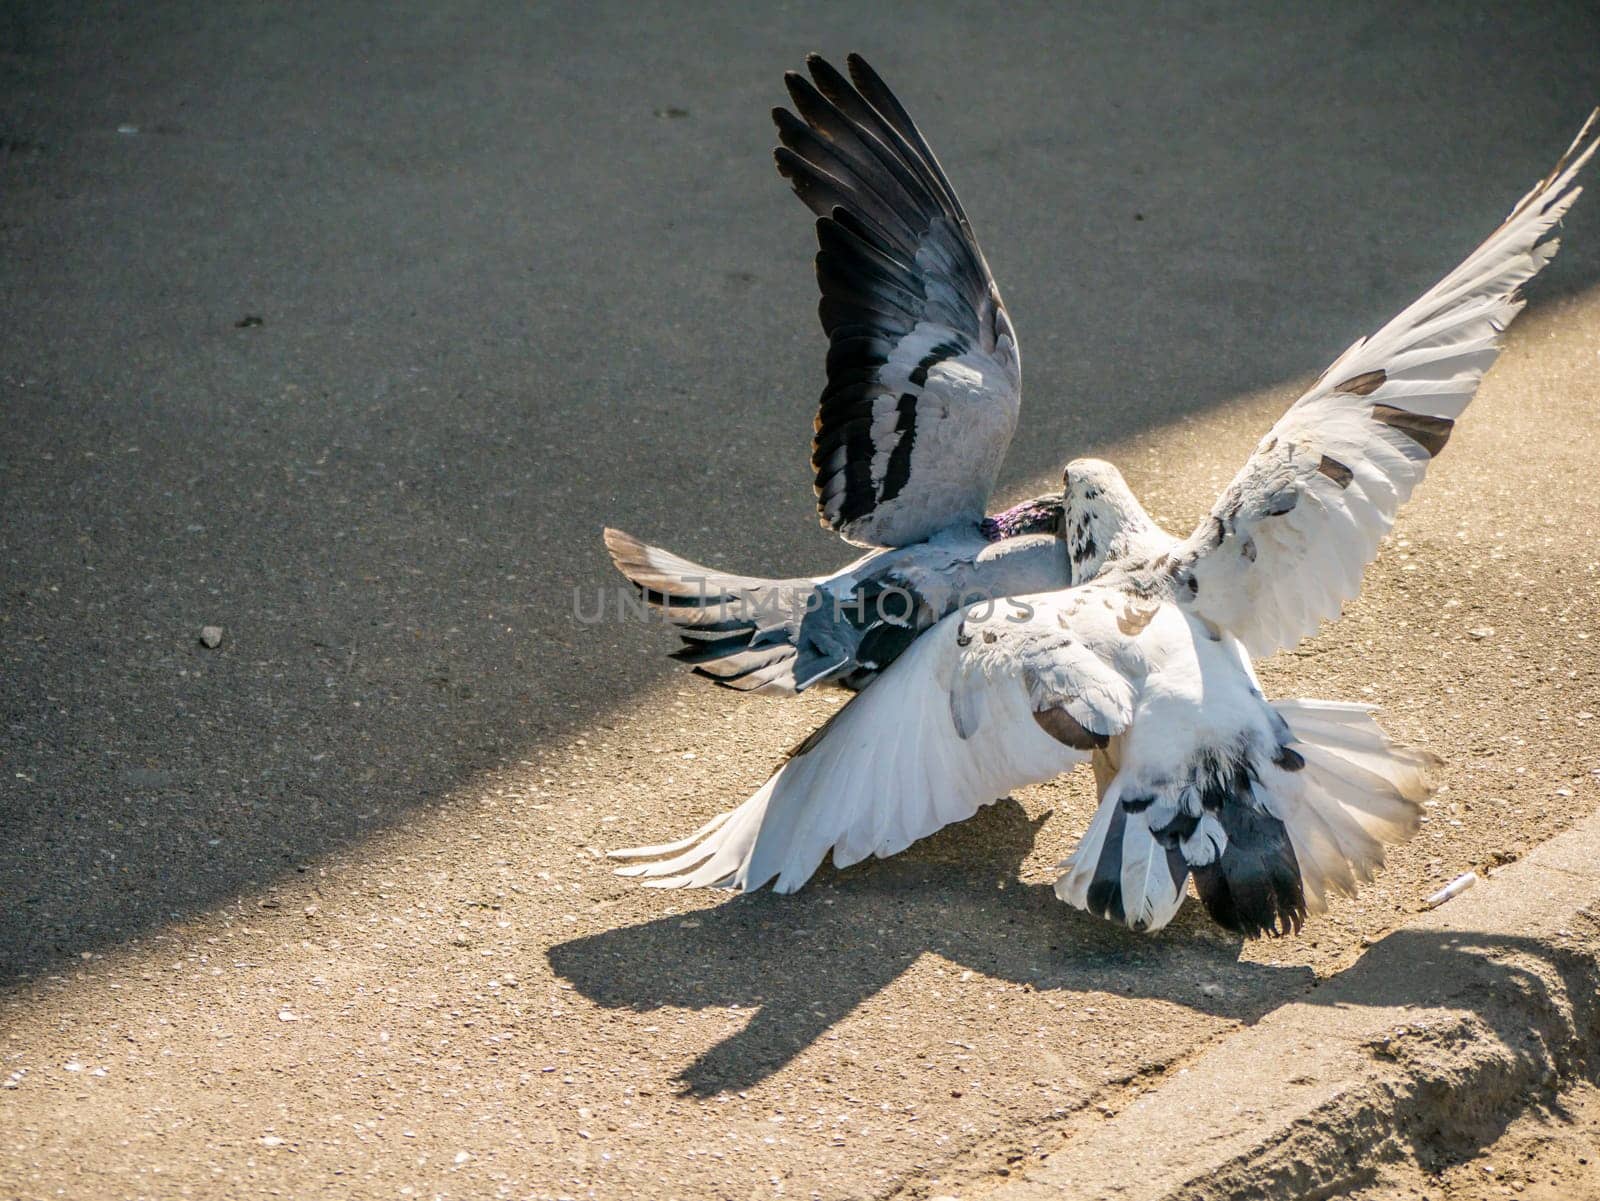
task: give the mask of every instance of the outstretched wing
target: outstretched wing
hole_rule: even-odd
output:
[[[1172,556],[1180,579],[1179,600],[1198,615],[1234,634],[1255,656],[1293,645],[1339,614],[1342,604],[1357,594],[1363,572],[1402,505],[1441,449],[1499,349],[1498,336],[1524,306],[1517,290],[1553,258],[1559,243],[1546,235],[1581,193],[1573,178],[1595,152],[1596,111],[1551,173],[1523,198],[1503,224],[1456,269],[1382,329],[1348,349],[1280,419],[1198,529]]]
[[[615,858],[641,861],[618,870],[661,887],[718,886],[750,890],[774,881],[777,892],[795,891],[812,875],[831,848],[836,867],[894,853],[1024,785],[1046,780],[1081,762],[1131,722],[1134,690],[1119,673],[1061,628],[1052,594],[952,614],[914,642],[889,668],[804,742],[753,797],[679,842],[612,853]]]
[[[775,152],[778,168],[818,217],[820,318],[830,341],[826,385],[816,419],[812,458],[821,521],[853,544],[894,547],[914,543],[963,518],[979,521],[1013,432],[1020,404],[1020,361],[1015,334],[964,211],[930,148],[895,96],[865,61],[852,54],[849,81],[817,55],[806,60],[812,79],[791,72],[785,79],[798,114],[774,109],[781,145]]]

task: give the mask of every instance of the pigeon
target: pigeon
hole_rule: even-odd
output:
[[[820,523],[871,552],[830,575],[781,581],[731,574],[688,561],[613,528],[603,532],[615,566],[680,633],[685,645],[673,656],[724,686],[752,692],[795,693],[820,683],[860,689],[938,619],[963,605],[1011,594],[1060,588],[1073,582],[1059,530],[1061,497],[1045,495],[986,518],[985,509],[1017,421],[1022,390],[1017,335],[962,206],[925,138],[877,73],[858,55],[847,58],[848,78],[815,54],[806,60],[811,76],[785,75],[796,113],[775,108],[777,168],[817,217],[819,314],[829,341],[827,380],[816,419],[812,458]]]
[[[1299,643],[1358,593],[1363,572],[1498,353],[1498,337],[1525,304],[1519,291],[1557,252],[1551,230],[1581,193],[1573,178],[1594,154],[1597,110],[1554,168],[1463,263],[1376,333],[1352,344],[1278,420],[1193,534],[1180,540],[1158,527],[1112,464],[1083,458],[1064,472],[1064,532],[1069,544],[1095,545],[1095,575],[1083,584],[957,611],[939,621],[799,746],[754,796],[677,843],[618,852],[625,873],[659,886],[798,889],[831,850],[836,867],[895,852],[1016,789],[1090,762],[1100,803],[1080,843],[1060,868],[1054,891],[1063,901],[1139,932],[1159,930],[1176,915],[1191,880],[1211,919],[1242,936],[1299,932],[1307,915],[1372,878],[1388,845],[1415,831],[1437,758],[1388,740],[1366,705],[1314,700],[1266,700],[1251,659]]]

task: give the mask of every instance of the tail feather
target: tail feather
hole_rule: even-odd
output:
[[[607,528],[603,537],[616,567],[678,632],[685,645],[671,656],[722,685],[742,691],[794,692],[820,677],[817,665],[796,648],[795,633],[809,593],[816,587],[812,580],[769,580],[721,572],[649,545],[621,531]],[[807,678],[797,683],[796,668]]]
[[[1146,822],[1130,822],[1123,833],[1122,862],[1119,882],[1126,925],[1136,931],[1156,929],[1166,925],[1175,915],[1183,900],[1185,879],[1190,869],[1177,848],[1164,846]]]
[[[1077,849],[1058,867],[1062,872],[1054,887],[1059,899],[1140,932],[1164,927],[1181,907],[1190,868],[1179,850],[1164,843],[1152,829],[1152,821],[1161,822],[1150,807],[1124,805],[1119,785],[1113,779]],[[1172,812],[1170,808],[1159,811],[1164,818]]]
[[[1287,723],[1305,767],[1294,775],[1299,788],[1273,788],[1266,806],[1283,821],[1298,861],[1310,908],[1321,911],[1332,893],[1353,895],[1358,882],[1370,881],[1384,861],[1385,845],[1403,841],[1417,830],[1424,802],[1434,790],[1428,773],[1442,762],[1430,753],[1391,742],[1376,723],[1371,707],[1309,700],[1274,702],[1274,707]]]
[[[1357,762],[1309,744],[1301,744],[1301,752],[1306,761],[1307,784],[1334,806],[1333,812],[1346,814],[1366,833],[1383,842],[1400,841],[1415,831],[1419,802],[1431,794],[1431,789],[1418,790],[1413,779],[1403,791],[1387,776],[1374,769],[1371,762]]]
[[[1255,798],[1231,797],[1216,813],[1228,840],[1225,849],[1213,862],[1192,868],[1197,892],[1214,921],[1247,937],[1299,933],[1309,907],[1303,867],[1285,821],[1270,811],[1270,806],[1257,807],[1264,798],[1254,788]]]
[[[1306,806],[1295,836],[1290,837],[1285,826],[1285,834],[1294,853],[1308,912],[1319,913],[1325,911],[1329,894],[1354,895],[1359,882],[1370,880],[1371,875],[1365,866],[1382,856],[1381,843],[1352,822],[1329,821],[1315,806]]]

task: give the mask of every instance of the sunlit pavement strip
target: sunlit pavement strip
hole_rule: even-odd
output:
[[[1047,882],[1094,806],[1087,773],[1024,793],[887,861],[821,877],[795,897],[663,894],[614,878],[598,852],[686,830],[757,786],[777,757],[830,710],[826,699],[750,703],[678,678],[436,800],[435,809],[347,850],[297,862],[210,911],[86,953],[0,994],[0,1182],[22,1196],[312,1195],[585,1197],[963,1195],[1076,1143],[1174,1078],[1208,1047],[1360,960],[1363,940],[1402,926],[1425,899],[1467,869],[1484,872],[1595,809],[1597,671],[1587,634],[1600,628],[1600,501],[1591,483],[1600,326],[1588,296],[1552,301],[1520,323],[1502,362],[1341,623],[1300,650],[1262,666],[1268,691],[1375,701],[1390,732],[1447,754],[1446,790],[1373,886],[1311,923],[1302,938],[1240,946],[1191,906],[1158,938],[1138,938],[1061,906]],[[1180,525],[1210,499],[1293,392],[1286,386],[1109,447],[1159,514]],[[1393,937],[1362,959],[1351,1005],[1377,1008],[1380,1031],[1412,1025],[1424,980]],[[1492,876],[1427,919],[1455,924],[1516,877]],[[633,654],[656,654],[669,640],[657,630],[606,629]],[[1308,1011],[1321,1027],[1334,1019],[1322,989]],[[1556,482],[1561,509],[1529,506]],[[1265,1122],[1280,1100],[1264,1095],[1253,1121]],[[1409,1034],[1400,1054],[1439,1049]]]
[[[1494,875],[1480,887],[1392,933],[1343,974],[1215,1046],[1160,1087],[991,1195],[994,1201],[1090,1196],[1148,1200],[1332,1195],[1369,1180],[1373,1164],[1408,1154],[1414,1143],[1466,1140],[1508,1118],[1542,1093],[1549,1096],[1600,1048],[1600,819],[1598,814]]]

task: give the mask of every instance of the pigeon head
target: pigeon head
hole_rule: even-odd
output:
[[[1125,557],[1144,541],[1147,534],[1160,533],[1115,466],[1099,459],[1077,459],[1068,464],[1063,475],[1064,518],[1060,534],[1066,541],[1072,566],[1074,586],[1095,578],[1108,561]]]

